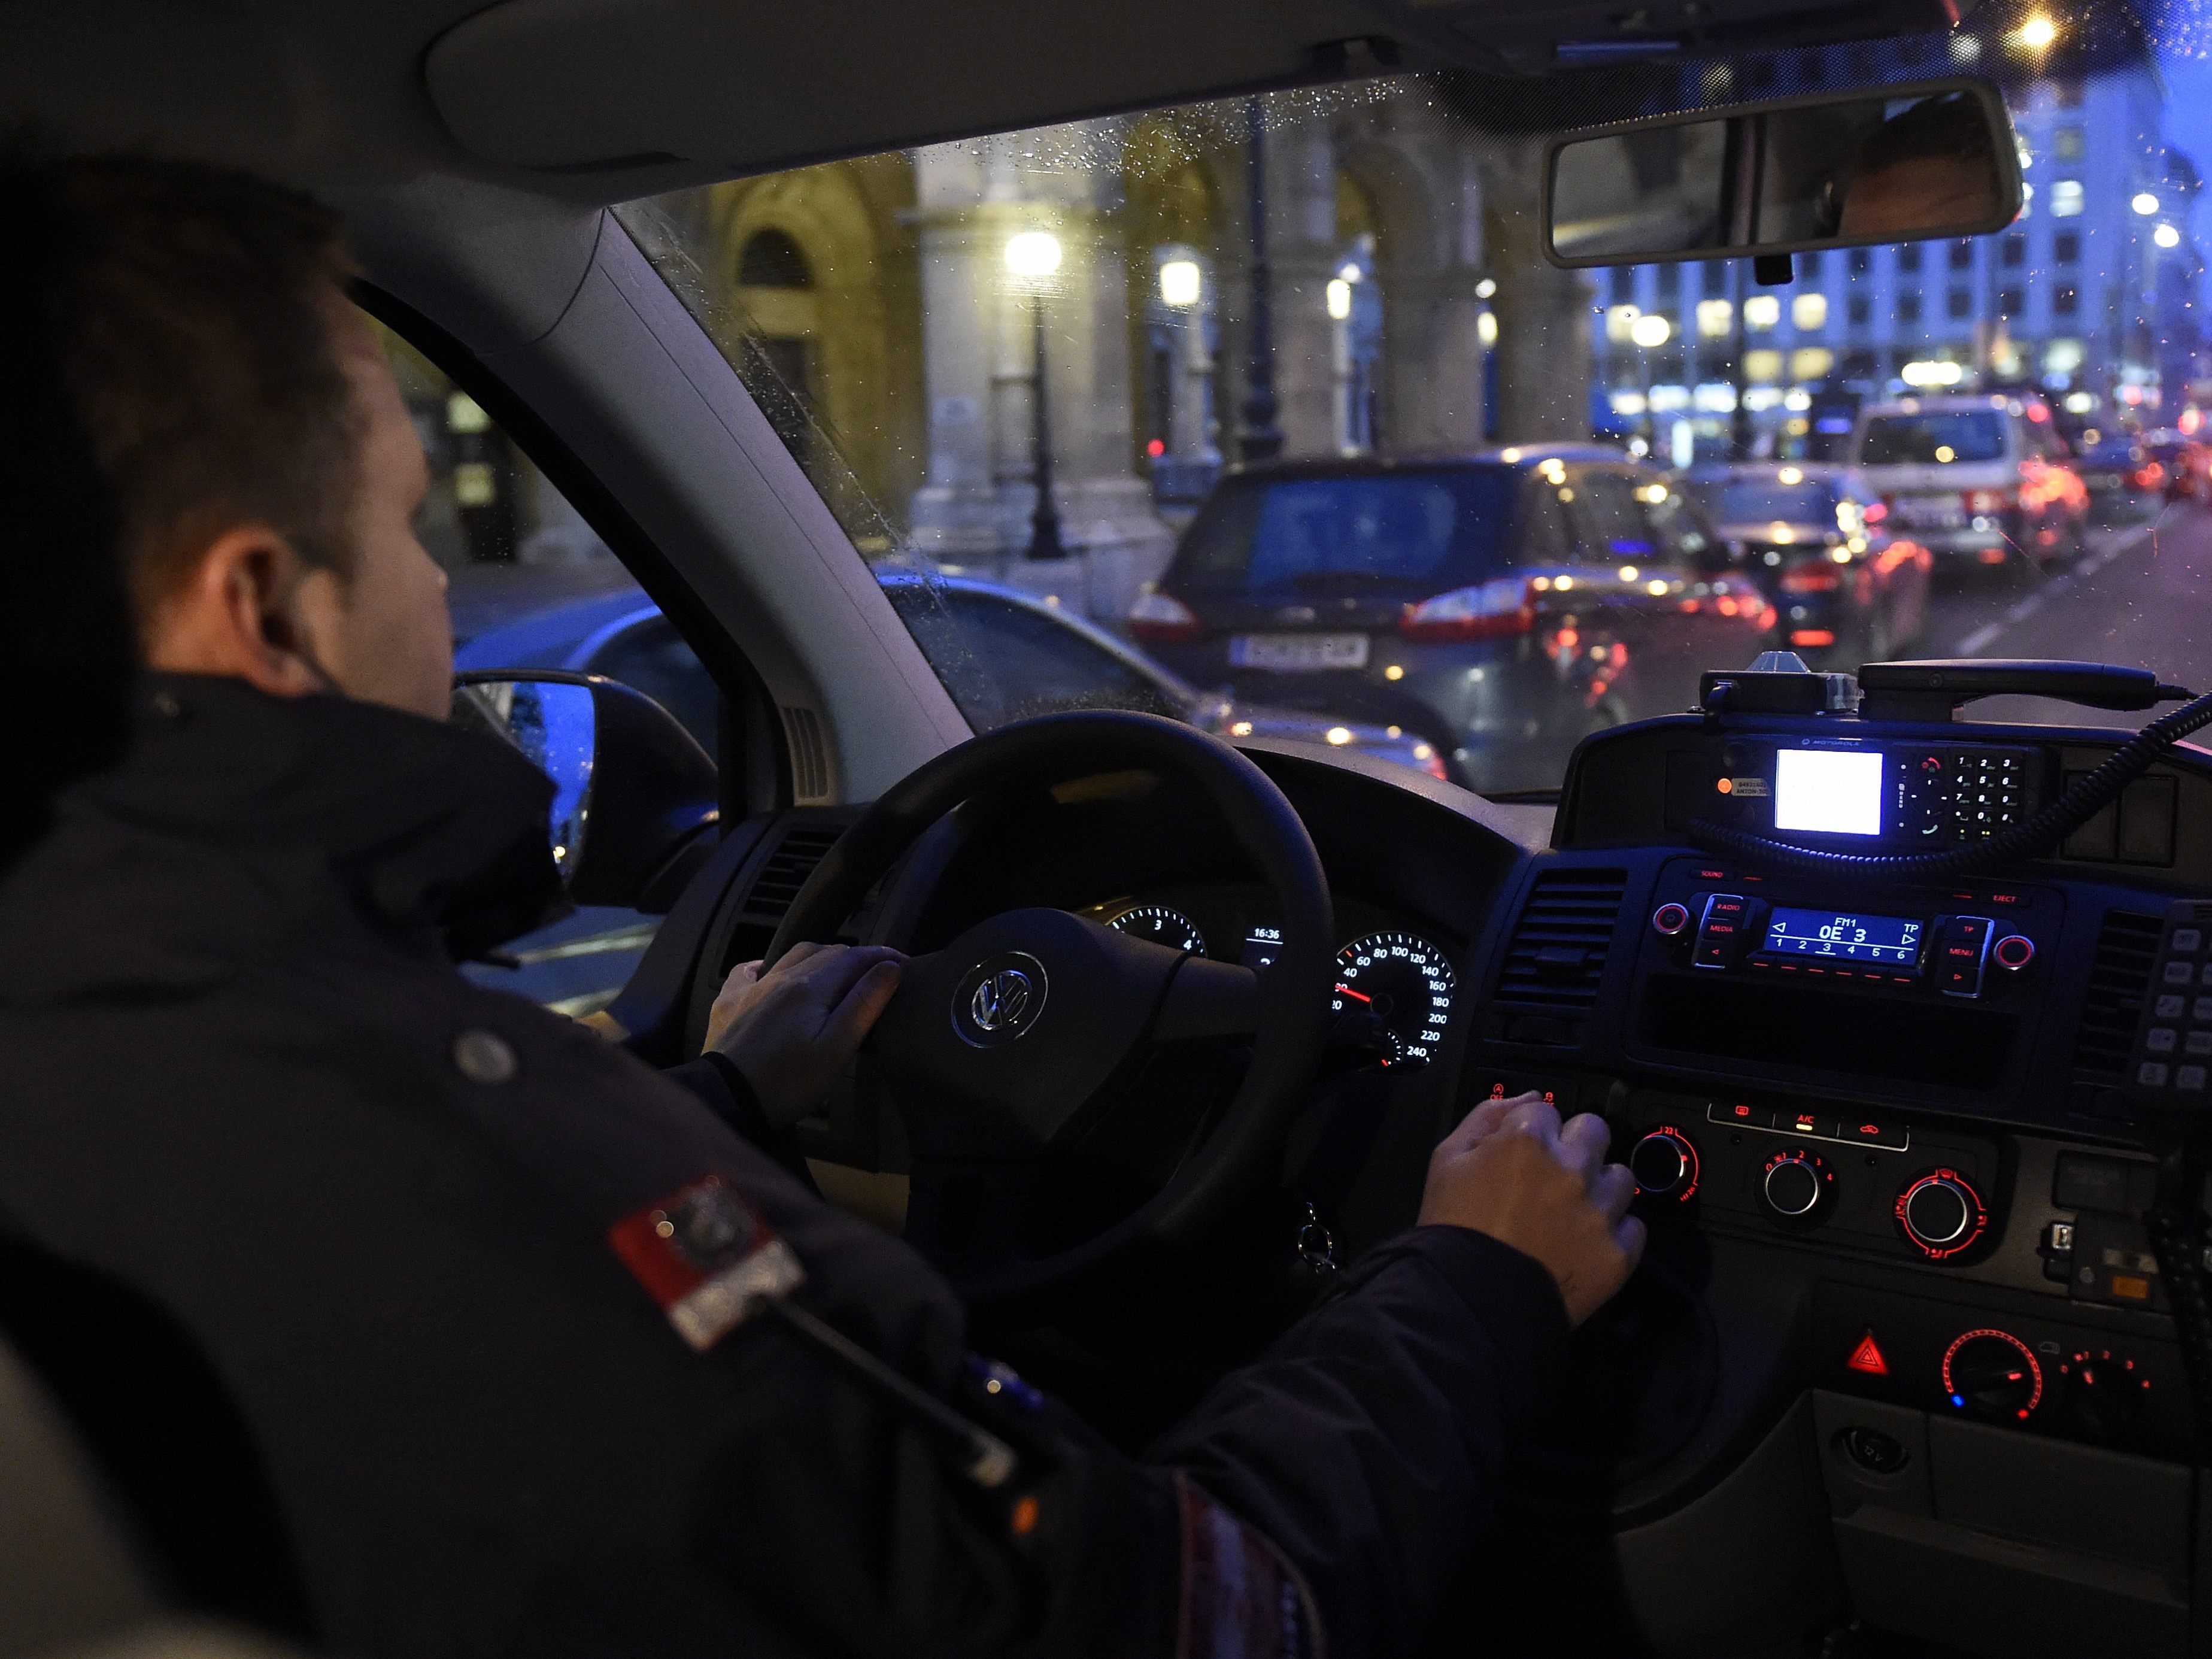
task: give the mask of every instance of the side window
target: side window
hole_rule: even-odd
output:
[[[1644,518],[1658,560],[1668,564],[1691,568],[1706,568],[1715,562],[1718,544],[1698,507],[1683,493],[1655,478],[1637,485]]]
[[[717,708],[714,689],[696,659],[600,538],[485,410],[399,336],[374,324],[425,451],[432,486],[416,524],[419,540],[447,575],[457,670],[566,669],[617,678],[662,703],[714,754]],[[607,1006],[627,981],[659,927],[659,918],[622,907],[592,906],[504,946],[507,964],[471,963],[463,970],[480,984],[511,991],[580,1018]]]
[[[1522,531],[1519,539],[1522,562],[1540,566],[1567,562],[1573,556],[1573,532],[1566,520],[1566,506],[1559,501],[1559,494],[1571,486],[1553,486],[1540,475],[1531,473],[1525,486],[1522,514]]]
[[[1589,469],[1570,476],[1570,484],[1577,487],[1570,515],[1577,528],[1577,557],[1586,562],[1601,565],[1651,558],[1656,550],[1626,475],[1607,470]]]

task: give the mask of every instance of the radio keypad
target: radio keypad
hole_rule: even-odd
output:
[[[2212,906],[2180,900],[2171,908],[2156,971],[2131,1060],[2129,1082],[2137,1093],[2173,1104],[2201,1109],[2212,1091],[2212,996],[2201,994],[2200,988],[2212,981]]]
[[[1982,749],[1913,750],[1897,757],[1904,778],[1907,822],[1918,840],[1958,842],[1987,838],[2021,821],[2033,807],[2029,755],[2019,750]]]

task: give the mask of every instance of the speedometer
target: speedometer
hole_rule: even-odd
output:
[[[1114,917],[1109,925],[1124,933],[1176,950],[1197,955],[1205,954],[1205,939],[1197,927],[1182,913],[1164,905],[1146,905],[1132,908]]]
[[[1408,1067],[1427,1065],[1441,1043],[1450,1012],[1456,978],[1439,946],[1405,932],[1382,932],[1358,939],[1338,954],[1333,1012],[1364,1012],[1376,1018],[1387,1033],[1393,1049],[1393,1063]]]

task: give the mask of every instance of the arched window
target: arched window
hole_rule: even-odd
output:
[[[740,286],[775,289],[807,289],[812,286],[812,275],[808,261],[795,240],[782,230],[769,228],[756,232],[744,244],[740,255],[738,276]]]

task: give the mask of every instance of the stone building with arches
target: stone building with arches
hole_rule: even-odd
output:
[[[726,304],[740,366],[754,393],[867,553],[897,552],[1055,592],[1094,616],[1115,621],[1169,557],[1174,532],[1249,425],[1253,275],[1251,105],[1237,100],[954,143],[727,183],[663,203],[684,225],[704,280]],[[1489,205],[1533,202],[1536,148],[1481,132],[1424,82],[1401,80],[1257,100],[1275,415],[1285,456],[1462,450],[1496,438],[1584,435],[1587,374],[1560,374],[1561,362],[1589,362],[1587,289],[1539,260],[1533,215]],[[1040,429],[1046,431],[1066,559],[1031,560]],[[1054,268],[1019,272],[1008,264],[1010,242],[1047,235]]]

